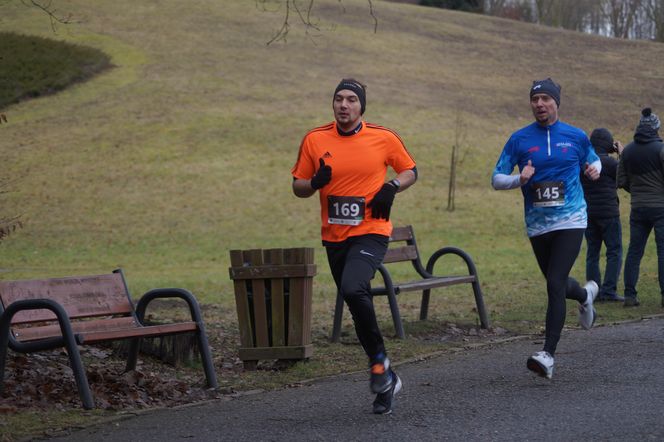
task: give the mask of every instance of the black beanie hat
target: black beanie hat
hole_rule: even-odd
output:
[[[353,92],[358,96],[361,106],[361,114],[364,114],[366,107],[366,95],[365,86],[356,80],[351,78],[346,78],[341,80],[341,81],[335,89],[333,97],[341,90],[349,90]]]
[[[597,128],[592,131],[590,138],[590,141],[593,146],[597,152],[602,152],[609,153],[613,151],[613,137],[611,133],[608,129],[604,128]]]
[[[548,95],[553,98],[559,108],[560,104],[560,100],[561,86],[555,83],[551,78],[548,78],[544,80],[539,80],[533,81],[530,91],[530,96],[532,99],[532,96],[539,93],[543,93]]]

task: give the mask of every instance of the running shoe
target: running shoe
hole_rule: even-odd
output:
[[[390,370],[391,374],[391,385],[386,392],[377,394],[377,395],[373,403],[373,414],[390,414],[393,408],[395,395],[401,391],[402,387],[402,382],[399,376],[394,371]]]
[[[587,299],[585,303],[579,305],[579,323],[583,329],[588,330],[593,327],[596,317],[596,311],[593,304],[596,297],[599,291],[599,288],[596,282],[591,280],[584,285],[587,293]]]
[[[384,393],[390,389],[392,381],[391,377],[390,362],[388,358],[386,358],[381,362],[376,362],[371,365],[370,370],[370,388],[372,392],[377,394]]]
[[[631,297],[625,296],[625,298],[623,306],[626,307],[636,307],[640,305],[640,301],[635,297]],[[664,307],[664,302],[663,305]]]
[[[527,368],[535,373],[539,376],[551,379],[552,377],[554,366],[554,358],[548,352],[544,351],[540,351],[528,358],[527,363]]]

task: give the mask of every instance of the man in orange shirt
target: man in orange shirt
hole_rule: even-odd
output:
[[[401,381],[390,365],[375,314],[370,288],[370,282],[385,254],[392,228],[389,218],[395,195],[411,186],[417,180],[417,171],[415,162],[396,133],[384,127],[364,122],[362,116],[366,107],[366,91],[364,85],[353,79],[343,79],[334,91],[333,108],[335,121],[309,131],[302,141],[296,163],[291,171],[294,179],[292,187],[296,197],[308,198],[318,191],[321,205],[322,241],[326,249],[332,276],[351,313],[358,338],[368,357],[371,372],[370,389],[377,394],[372,411],[377,414],[389,414],[392,410],[393,397],[402,387]],[[395,178],[386,183],[387,165],[397,173]]]

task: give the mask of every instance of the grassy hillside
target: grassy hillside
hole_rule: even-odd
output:
[[[65,42],[46,38],[10,33],[0,33],[0,78],[4,78],[0,85],[0,109],[23,100],[58,92],[73,83],[86,80],[102,70],[109,68],[109,57],[100,50],[80,45],[72,45]]]
[[[379,25],[377,34],[365,0],[316,0],[315,13],[322,31],[307,34],[294,24],[286,43],[265,45],[280,26],[283,12],[263,12],[251,1],[152,2],[59,0],[58,9],[72,13],[79,20],[53,34],[46,17],[15,2],[4,5],[0,31],[20,32],[93,47],[109,54],[114,68],[57,94],[8,107],[0,141],[4,175],[18,179],[2,204],[3,212],[24,214],[25,227],[0,245],[0,277],[11,279],[105,272],[123,266],[135,295],[155,286],[188,287],[205,302],[218,304],[233,317],[234,307],[228,271],[230,249],[317,246],[316,310],[320,334],[330,329],[334,291],[320,243],[317,200],[297,200],[290,191],[290,171],[303,133],[332,119],[331,94],[340,77],[354,76],[368,84],[367,120],[398,130],[417,162],[421,178],[414,188],[398,196],[393,218],[396,224],[414,224],[422,250],[429,253],[446,244],[466,249],[476,260],[492,319],[511,328],[527,319],[542,324],[544,303],[543,285],[523,230],[521,198],[518,192],[492,192],[488,177],[509,133],[531,121],[527,91],[532,80],[549,76],[562,84],[561,118],[587,130],[606,125],[627,142],[644,104],[664,113],[664,45],[644,42],[614,40],[477,15],[389,2],[374,2]],[[626,312],[616,306],[604,307],[603,318],[622,318],[659,310],[653,243],[642,268],[643,308]],[[434,318],[473,321],[472,298],[465,287],[436,294]],[[462,159],[458,179],[456,212],[445,211],[451,149],[456,133],[462,134]],[[406,317],[418,302],[411,296],[402,299]],[[582,258],[573,273],[583,280]],[[623,210],[627,214],[629,197],[622,194]]]

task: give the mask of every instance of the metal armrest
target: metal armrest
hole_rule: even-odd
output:
[[[472,275],[477,276],[477,270],[471,257],[466,252],[459,248],[450,246],[448,247],[443,247],[432,254],[427,263],[425,271],[422,276],[426,278],[434,277],[433,272],[434,267],[437,261],[442,257],[449,254],[453,254],[462,258],[466,264],[469,274]]]
[[[25,353],[50,349],[58,347],[64,346],[66,341],[70,339],[77,344],[79,344],[79,338],[74,334],[69,316],[62,305],[50,299],[30,299],[12,302],[4,311],[0,317],[0,339],[6,337],[8,342],[2,344],[7,345],[16,352]],[[11,322],[14,315],[21,311],[28,310],[37,310],[39,309],[46,309],[52,311],[56,316],[62,333],[62,337],[49,338],[27,343],[20,342],[14,338],[10,332]]]
[[[136,307],[136,315],[139,322],[143,325],[145,314],[148,304],[155,299],[178,298],[183,299],[188,304],[192,320],[202,326],[202,317],[199,305],[193,294],[187,290],[179,288],[157,288],[146,292],[139,300]]]

